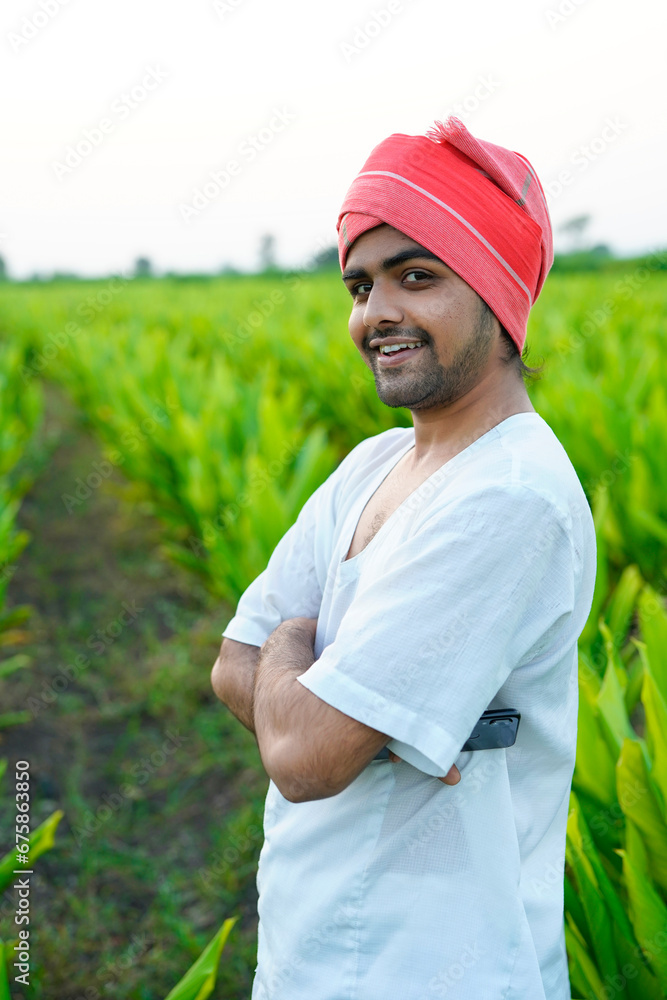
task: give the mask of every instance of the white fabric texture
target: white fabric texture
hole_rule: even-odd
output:
[[[257,879],[259,898],[258,959],[251,1000],[564,1000],[571,1000],[563,928],[563,868],[568,800],[575,759],[578,694],[577,641],[591,609],[596,569],[595,531],[589,504],[565,450],[541,415],[531,412],[509,416],[439,468],[400,505],[361,552],[345,561],[362,509],[397,462],[415,443],[414,429],[394,428],[360,442],[311,496],[274,551],[264,572],[249,585],[222,636],[260,646],[283,620],[299,616],[318,617],[314,663],[298,681],[338,710],[392,737],[388,745],[403,761],[373,760],[341,794],[312,802],[291,803],[269,782]],[[522,715],[516,742],[511,748],[461,753],[460,749],[486,708],[516,708]],[[435,780],[455,762],[462,774],[456,787]]]

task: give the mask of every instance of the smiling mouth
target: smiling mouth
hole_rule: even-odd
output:
[[[426,341],[420,340],[412,340],[400,341],[396,338],[393,342],[389,343],[382,342],[373,348],[379,351],[379,353],[386,356],[390,354],[397,353],[401,350],[413,350],[420,346],[424,345]]]
[[[387,353],[383,353],[379,348],[374,349],[378,352],[378,365],[383,368],[401,364],[409,358],[419,353],[426,346],[424,342],[413,346],[402,346],[396,345],[399,349],[392,345],[392,350]]]

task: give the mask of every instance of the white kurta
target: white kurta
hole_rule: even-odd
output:
[[[381,482],[415,441],[414,429],[394,428],[360,442],[313,494],[276,547],[265,571],[248,587],[223,635],[258,647],[285,618],[318,617],[314,663],[298,680],[324,701],[361,722],[393,737],[388,745],[403,761],[373,760],[341,794],[312,802],[289,803],[270,781],[265,808],[263,845],[258,866],[258,962],[252,1000],[570,1000],[563,927],[563,868],[568,800],[575,759],[578,693],[576,644],[591,609],[596,567],[595,531],[587,499],[565,450],[542,417],[530,411],[508,417],[438,469],[398,507],[362,552],[345,561],[361,512]],[[515,708],[522,714],[517,740],[512,748],[460,753],[477,720],[486,708]],[[462,773],[459,785],[449,787],[432,776],[445,775],[454,762]]]

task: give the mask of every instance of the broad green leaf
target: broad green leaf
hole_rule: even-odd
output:
[[[35,861],[46,851],[54,846],[55,831],[64,814],[62,810],[57,810],[29,835],[29,863],[25,868],[33,868]],[[15,848],[0,860],[0,892],[4,891],[15,879],[14,871],[21,868],[21,863],[16,860],[17,852]]]
[[[617,767],[617,779],[618,801],[625,815],[630,818],[640,831],[648,853],[650,869],[654,879],[663,890],[667,891],[667,827],[663,821],[659,807],[651,788],[641,747],[638,742],[629,739],[624,741]]]
[[[588,981],[578,960],[576,946],[587,952],[587,943],[571,912],[566,909],[565,914],[565,936],[571,989],[583,993],[588,991]],[[575,944],[571,944],[570,936],[575,939]]]
[[[32,716],[29,711],[21,710],[22,711],[11,712],[0,715],[0,729],[7,728],[13,725],[19,725],[32,721]]]
[[[14,945],[19,942],[17,940],[5,943],[0,940],[0,1000],[11,1000],[11,996],[9,986],[9,972],[8,967],[11,963],[11,956],[13,952]]]
[[[592,505],[593,519],[596,531],[596,573],[591,610],[579,640],[582,647],[587,647],[598,633],[599,621],[603,607],[608,595],[608,556],[607,545],[602,531],[602,527],[607,518],[609,507],[609,499],[607,490],[597,492]]]
[[[597,969],[594,961],[570,926],[566,923],[564,928],[566,941],[567,951],[571,957],[574,967],[570,973],[574,987],[589,996],[593,996],[597,1000],[608,1000],[608,994]]]
[[[658,789],[662,800],[661,804],[663,817],[667,824],[667,704],[660,693],[651,669],[647,656],[644,658],[644,679],[642,689],[642,702],[644,707],[646,720],[646,740],[652,763],[650,774]],[[640,652],[646,653],[645,647]]]
[[[649,963],[660,981],[667,985],[667,950],[664,939],[667,932],[667,908],[650,881],[633,862],[627,850],[619,850],[623,863],[623,868],[628,894],[630,915],[635,935]]]
[[[632,939],[628,940],[614,924],[614,937],[616,948],[619,968],[620,982],[624,984],[629,1000],[664,1000],[665,993],[658,980],[648,968],[633,934]]]
[[[227,918],[217,933],[185,975],[167,996],[166,1000],[205,1000],[214,989],[221,953],[231,930],[239,917]]]
[[[16,654],[0,663],[0,678],[6,677],[17,670],[28,666],[34,661],[31,657],[25,654]]]
[[[612,754],[617,758],[624,739],[633,739],[636,735],[630,724],[625,705],[625,687],[628,681],[623,668],[617,661],[618,655],[607,627],[601,622],[601,631],[605,636],[605,643],[608,659],[601,688],[597,698],[597,704],[604,734]],[[623,684],[620,678],[622,674]]]
[[[579,896],[585,915],[593,952],[596,956],[598,969],[606,977],[614,977],[618,972],[613,944],[611,919],[599,887],[589,858],[583,848],[583,842],[579,825],[579,812],[575,808],[568,817],[566,854],[578,886]]]
[[[625,568],[615,588],[606,610],[605,615],[610,634],[616,647],[620,649],[627,634],[633,611],[640,591],[644,583],[638,568],[634,563]]]
[[[628,673],[628,679],[625,694],[625,704],[628,715],[631,716],[641,696],[641,690],[643,682],[643,665],[641,656],[637,655],[630,662],[627,667]],[[628,641],[636,648],[636,640],[632,638]]]
[[[645,877],[650,878],[648,853],[640,832],[632,820],[626,817],[625,834],[625,848],[635,867]]]
[[[580,927],[585,926],[585,914],[581,902],[577,893],[576,880],[568,871],[569,863],[567,864],[564,882],[564,908],[565,912],[570,914],[575,923]]]
[[[596,703],[600,685],[599,680],[595,674],[580,664],[579,677],[579,698],[576,761],[573,779],[574,789],[584,790],[604,807],[609,808],[616,798],[615,761],[601,733]]]
[[[573,849],[585,855],[591,867],[595,880],[609,912],[613,923],[618,926],[628,939],[632,939],[632,930],[622,902],[606,872],[578,801],[575,795],[571,793],[572,810],[576,814],[572,824],[568,824],[568,834]]]
[[[630,512],[631,517],[640,524],[659,541],[662,546],[667,545],[667,521],[656,516],[649,511],[644,509],[636,509]]]
[[[667,614],[664,607],[662,596],[648,585],[642,591],[638,600],[638,607],[641,637],[646,646],[648,659],[651,665],[651,669],[663,699],[667,700]]]

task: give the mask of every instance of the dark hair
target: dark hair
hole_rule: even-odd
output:
[[[501,357],[503,363],[513,366],[518,376],[522,378],[526,384],[540,379],[544,363],[538,367],[530,367],[525,364],[524,359],[528,359],[529,346],[525,343],[521,354],[516,344],[501,323],[500,328],[501,338],[504,344],[505,350]],[[482,299],[485,310],[489,316],[495,316],[488,304]]]
[[[523,350],[520,354],[516,344],[509,335],[503,326],[501,326],[501,336],[505,344],[505,354],[501,356],[501,360],[506,364],[513,365],[518,375],[523,378],[526,384],[541,379],[544,363],[538,367],[529,367],[524,362],[524,357],[527,361],[529,349],[525,343]]]

